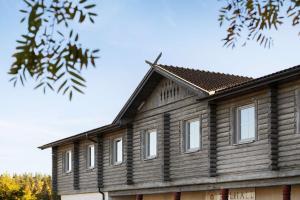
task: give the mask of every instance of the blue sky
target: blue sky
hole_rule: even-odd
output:
[[[20,1],[14,1],[0,0],[1,17],[0,22],[1,31],[0,44],[0,151],[0,173],[7,172],[11,173],[38,172],[50,174],[51,170],[51,150],[42,151],[36,148],[40,145],[110,123],[124,104],[146,72],[150,68],[145,64],[144,59],[153,60],[162,50],[163,54],[160,63],[191,67],[201,69],[257,77],[299,64],[300,39],[297,35],[299,30],[286,25],[279,31],[274,33],[275,45],[270,49],[264,49],[253,42],[244,47],[233,49],[223,48],[221,40],[225,35],[225,30],[219,27],[217,20],[218,10],[221,5],[219,1],[203,0],[158,0],[154,1],[130,0],[99,0],[97,10],[99,15],[95,25],[87,24],[79,27],[82,42],[90,47],[101,49],[101,58],[97,62],[97,68],[88,70],[84,74],[89,83],[85,95],[77,95],[71,103],[64,97],[51,94],[43,95],[41,91],[34,91],[29,83],[27,87],[13,88],[7,74],[8,68],[13,61],[11,57],[16,44],[15,40],[25,31],[23,26],[19,22],[22,16],[17,11],[25,5]]]

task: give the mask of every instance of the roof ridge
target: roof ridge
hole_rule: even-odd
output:
[[[253,79],[251,80],[255,79],[254,77],[239,75],[227,73],[213,71],[200,69],[186,67],[178,66],[171,65],[161,64],[156,64],[157,66],[164,67],[162,66],[176,68],[185,70],[189,70],[201,72],[215,74],[224,75],[237,77],[244,78]]]

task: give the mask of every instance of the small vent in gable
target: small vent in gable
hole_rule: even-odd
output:
[[[162,87],[161,86],[160,97],[160,103],[163,104],[176,100],[177,100],[180,95],[180,90],[179,86],[174,83],[174,82],[170,80],[166,80]]]

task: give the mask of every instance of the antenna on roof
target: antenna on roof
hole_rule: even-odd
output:
[[[150,61],[146,60],[144,61],[152,67],[156,65],[157,65],[158,62],[162,55],[162,52],[160,52],[160,53],[152,64]]]

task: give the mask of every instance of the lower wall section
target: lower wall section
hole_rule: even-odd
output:
[[[291,187],[291,200],[299,200],[300,198],[300,185],[295,185]]]
[[[231,189],[227,190],[228,192],[228,200],[283,200],[283,186],[275,186],[273,187],[263,187],[251,188]],[[203,191],[185,192],[181,192],[180,200],[221,200],[221,190],[215,190],[213,191]],[[102,195],[98,193],[87,193],[85,194],[65,195],[61,196],[61,200],[103,200]],[[160,193],[158,194],[144,194],[142,198],[144,200],[174,200],[175,198],[174,193]],[[292,185],[290,192],[291,196],[290,200],[300,200],[300,185]],[[105,200],[133,200],[137,199],[135,195],[129,196],[109,197],[108,193],[105,193]]]
[[[181,200],[206,200],[206,192],[182,192],[181,196]]]
[[[173,194],[169,193],[165,193],[167,194],[158,194],[148,195],[144,195],[143,200],[173,200],[174,198],[173,199]]]
[[[109,198],[105,200],[136,200],[136,196],[126,196],[124,197],[114,197],[110,199]]]
[[[255,191],[255,196],[256,196],[255,200],[283,200],[283,188],[279,186],[280,187],[276,187],[260,188],[256,188]]]
[[[84,194],[80,194],[68,195],[63,195],[61,196],[61,200],[103,200],[103,198],[101,194],[99,193],[88,193]]]

